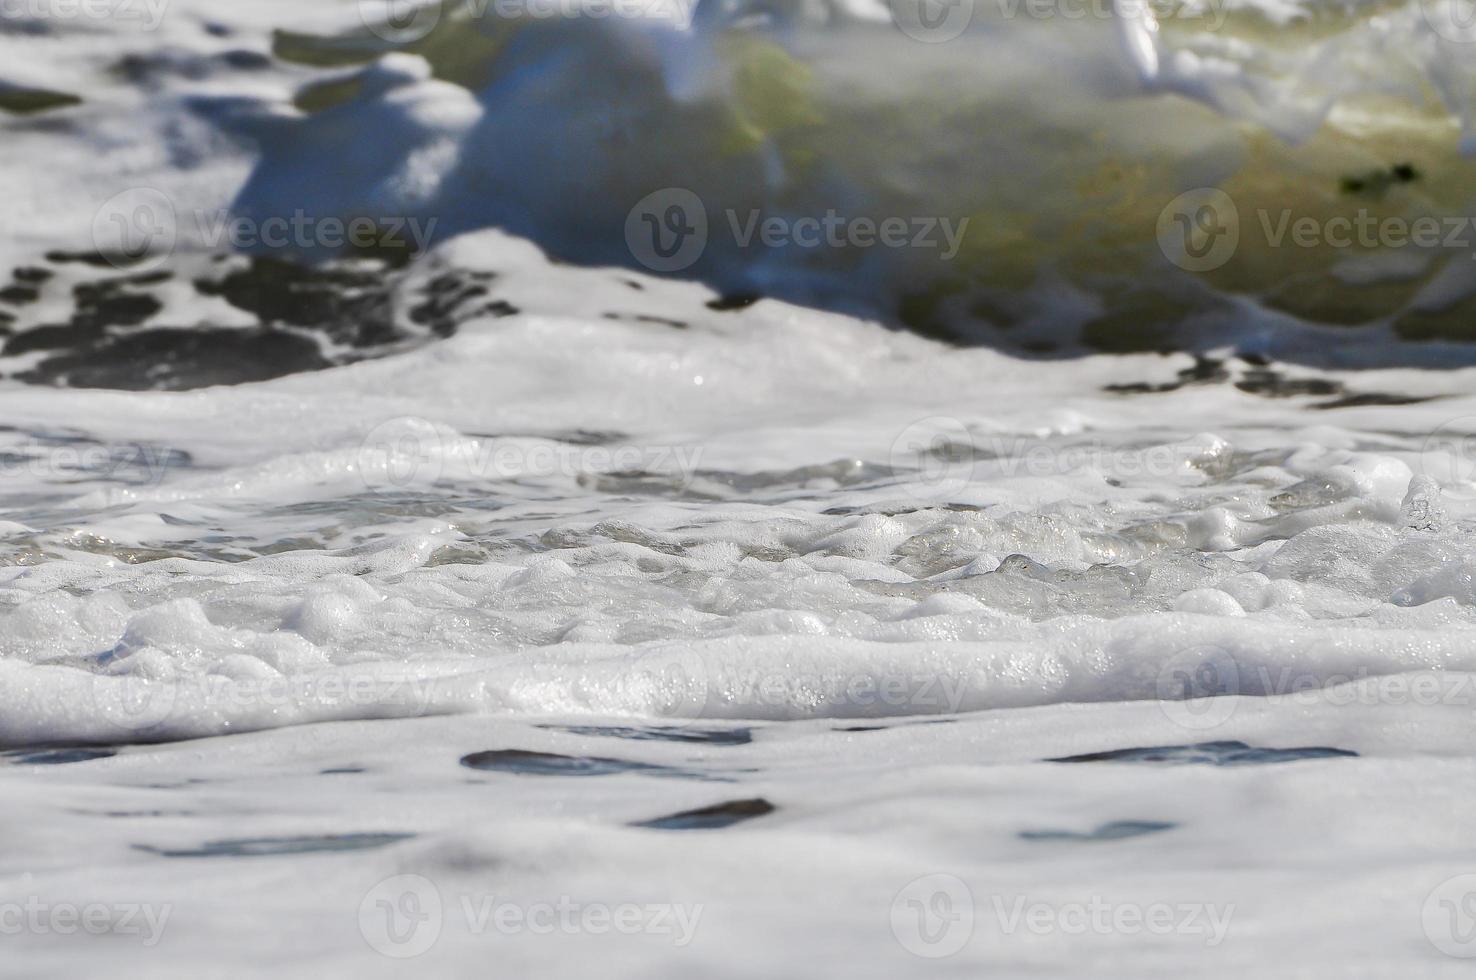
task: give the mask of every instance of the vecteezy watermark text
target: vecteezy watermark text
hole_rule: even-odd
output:
[[[335,217],[315,217],[300,209],[292,214],[255,219],[220,211],[194,213],[200,239],[207,247],[217,248],[225,241],[238,250],[252,250],[257,248],[306,250],[316,248],[338,249],[342,248],[371,249],[387,242],[401,243],[417,254],[425,250],[434,235],[439,219],[431,218],[424,221],[413,217],[391,216],[344,219]]]
[[[146,31],[156,30],[163,21],[171,0],[0,0],[0,19],[24,21],[29,20],[61,22],[90,20],[136,22]]]
[[[969,678],[924,671],[909,673],[868,672],[838,676],[808,675],[801,671],[752,671],[738,673],[732,679],[734,695],[748,705],[770,707],[790,707],[798,704],[825,703],[831,712],[852,715],[908,713],[956,713],[961,709],[969,684]]]
[[[991,894],[981,909],[969,884],[953,874],[935,873],[916,878],[897,891],[890,908],[893,935],[905,950],[920,957],[934,959],[953,955],[969,945],[978,929],[984,928],[995,937],[1065,935],[1188,937],[1213,948],[1226,941],[1235,909],[1235,905],[1195,902],[1116,900],[1096,894],[1085,900],[1045,900],[1022,894]]]
[[[910,38],[927,43],[943,43],[960,37],[976,24],[1021,20],[1042,21],[1137,21],[1151,26],[1168,19],[1193,21],[1196,26],[1218,31],[1227,19],[1227,0],[1084,0],[887,0],[891,18],[898,30]]]
[[[227,717],[278,714],[309,704],[331,704],[359,709],[370,708],[399,717],[423,716],[431,706],[435,688],[432,681],[405,678],[395,679],[371,673],[332,671],[313,675],[239,679],[216,675],[147,677],[135,674],[94,674],[89,680],[89,692],[95,717],[109,728],[124,736],[141,736],[167,729],[172,719],[185,716],[219,715]]]
[[[35,896],[30,896],[23,901],[0,901],[0,936],[13,936],[22,934],[71,936],[79,934],[139,937],[143,946],[149,948],[156,946],[162,938],[173,910],[172,904],[93,902],[80,904],[66,902],[48,903]]]
[[[1239,696],[1282,697],[1297,705],[1340,707],[1356,706],[1476,706],[1476,675],[1462,672],[1425,670],[1379,675],[1364,668],[1312,671],[1281,665],[1242,663],[1228,651],[1212,644],[1186,648],[1164,662],[1158,673],[1155,692],[1162,712],[1172,721],[1188,730],[1201,731],[1218,727],[1231,720],[1241,702]]]
[[[429,36],[448,15],[458,19],[483,19],[494,17],[511,20],[582,19],[600,20],[611,19],[663,21],[684,29],[690,26],[697,0],[359,0],[360,21],[374,34],[394,44],[413,44]]]
[[[577,935],[653,936],[669,942],[675,947],[685,947],[694,940],[705,907],[699,903],[581,901],[565,895],[542,900],[514,900],[490,894],[460,893],[447,902],[434,882],[422,875],[402,874],[380,881],[364,895],[359,907],[359,927],[368,946],[385,956],[410,959],[431,949],[447,926],[458,927],[471,936],[500,935],[564,936]]]
[[[845,214],[833,208],[816,215],[774,215],[758,209],[725,209],[718,224],[711,221],[705,203],[694,192],[680,188],[666,188],[652,193],[636,204],[627,215],[624,238],[633,257],[643,266],[657,272],[677,272],[691,267],[704,255],[716,230],[726,234],[731,245],[739,249],[803,249],[915,249],[935,252],[942,261],[954,260],[963,246],[970,219],[935,216],[886,216]]]
[[[168,195],[154,188],[132,188],[111,197],[93,215],[92,238],[97,252],[117,267],[143,272],[164,264],[184,237],[202,247],[217,250],[227,246],[239,251],[278,250],[282,251],[355,250],[367,254],[379,249],[391,249],[417,255],[427,251],[434,238],[439,219],[400,215],[364,215],[348,218],[330,215],[314,215],[300,208],[289,214],[258,216],[234,214],[226,210],[195,210],[182,213]]]
[[[1049,902],[1030,899],[1022,895],[1008,897],[994,895],[990,903],[1001,932],[1007,936],[1023,932],[1038,936],[1056,933],[1064,935],[1138,935],[1202,937],[1206,947],[1212,948],[1221,944],[1226,937],[1234,911],[1234,904],[1220,905],[1195,902],[1131,902],[1113,901],[1095,895],[1086,901]]]
[[[1254,220],[1247,221],[1230,195],[1215,188],[1200,188],[1180,194],[1163,209],[1157,223],[1158,242],[1164,255],[1174,264],[1190,272],[1210,272],[1229,263],[1249,238],[1270,249],[1291,248],[1375,251],[1406,248],[1465,252],[1476,260],[1476,217],[1463,215],[1381,215],[1364,205],[1330,217],[1299,214],[1294,208],[1258,208],[1253,212]]]
[[[17,444],[0,445],[0,479],[11,480],[22,476],[44,481],[84,479],[121,482],[133,486],[158,486],[172,465],[182,465],[184,457],[175,450],[140,443],[111,445],[101,444],[59,444],[54,441],[28,439]]]

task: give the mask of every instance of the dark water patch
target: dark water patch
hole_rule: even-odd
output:
[[[404,298],[411,311],[401,315],[402,266],[411,257],[386,237],[373,252],[313,266],[275,258],[219,256],[211,272],[192,278],[190,285],[202,296],[221,300],[257,319],[255,327],[171,326],[168,310],[150,288],[175,277],[169,270],[128,275],[129,261],[95,252],[50,252],[47,265],[16,269],[15,280],[0,293],[2,355],[50,354],[12,377],[37,384],[132,390],[186,390],[213,385],[247,383],[321,369],[402,349],[407,345],[453,334],[462,322],[477,315],[511,315],[513,307],[485,302],[486,283],[496,277],[491,273],[449,274]],[[72,309],[49,322],[25,323],[24,314],[43,284],[65,266],[105,269],[111,274],[83,279],[71,287]],[[324,350],[343,349],[331,358]]]
[[[33,19],[25,16],[14,17],[8,16],[0,17],[0,36],[17,36],[40,37],[51,35],[57,32],[56,26],[49,20],[37,18]]]
[[[746,745],[752,743],[752,728],[722,729],[700,729],[669,726],[627,727],[613,726],[577,726],[548,724],[536,726],[542,729],[560,731],[575,735],[616,738],[643,741],[649,740],[720,746]]]
[[[1174,381],[1163,383],[1129,383],[1106,385],[1103,390],[1115,393],[1126,394],[1170,393],[1191,385],[1222,383],[1230,379],[1230,374],[1221,360],[1196,355],[1192,366],[1178,371]]]
[[[1423,176],[1412,163],[1400,163],[1387,168],[1370,171],[1362,174],[1343,176],[1339,182],[1339,190],[1343,195],[1380,199],[1393,187],[1418,181]]]
[[[139,326],[164,309],[161,303],[151,295],[134,291],[134,286],[155,284],[158,280],[148,275],[78,284],[73,290],[74,309],[68,322],[63,324],[42,324],[11,337],[6,343],[2,353],[7,356],[40,351],[90,347],[106,339],[110,328]]]
[[[1026,830],[1019,833],[1020,839],[1032,841],[1074,841],[1085,842],[1119,840],[1142,836],[1172,829],[1177,825],[1171,822],[1132,820],[1106,822],[1091,831],[1083,832],[1058,829]]]
[[[1441,396],[1410,396],[1377,392],[1364,392],[1360,393],[1348,393],[1343,396],[1329,401],[1313,403],[1308,407],[1318,410],[1325,410],[1354,407],[1383,406],[1392,406],[1416,404],[1437,400]]]
[[[251,857],[295,855],[314,853],[359,851],[380,848],[417,836],[410,833],[352,833],[348,834],[229,839],[208,841],[196,848],[162,848],[149,845],[133,845],[134,849],[168,858]]]
[[[710,301],[706,304],[709,309],[721,312],[728,312],[745,310],[758,302],[764,297],[760,294],[750,293],[737,293],[725,295]]]
[[[15,86],[5,84],[0,86],[0,112],[16,115],[32,115],[80,105],[84,101],[79,97],[69,93]]]
[[[244,49],[234,49],[211,56],[212,60],[234,70],[252,72],[268,70],[271,66],[271,60],[268,56],[255,51]]]
[[[1340,399],[1349,395],[1341,381],[1319,377],[1293,377],[1273,368],[1269,360],[1258,354],[1245,354],[1237,357],[1246,367],[1234,376],[1223,360],[1196,355],[1194,365],[1178,372],[1175,380],[1163,383],[1140,382],[1106,385],[1104,391],[1120,394],[1158,394],[1174,392],[1189,386],[1230,383],[1239,391],[1268,398],[1317,397]],[[1341,407],[1335,400],[1313,407]]]
[[[35,303],[40,297],[40,291],[32,285],[12,285],[0,290],[0,301],[11,306],[21,306]]]
[[[174,782],[161,782],[144,784],[144,788],[169,791],[189,788],[209,784],[213,780],[197,777],[192,777]]]
[[[139,265],[153,258],[146,254],[127,256],[117,253],[106,254],[96,250],[80,251],[55,250],[47,253],[45,257],[47,262],[57,266],[79,264],[101,269],[121,269]]]
[[[159,328],[99,339],[85,350],[50,357],[29,370],[16,374],[17,379],[32,383],[125,390],[187,390],[209,386],[267,380],[289,374],[331,367],[315,341],[290,331],[266,329]],[[41,331],[32,330],[11,339],[19,342]],[[13,353],[10,343],[4,353]]]
[[[385,264],[377,262],[347,262],[315,267],[259,256],[225,274],[221,279],[198,279],[194,286],[203,295],[221,298],[234,307],[254,315],[264,325],[304,327],[322,331],[341,343],[363,346],[387,342],[396,337],[391,296],[385,281]]]
[[[502,318],[519,315],[522,311],[517,307],[503,300],[496,300],[480,308],[479,313],[497,318]]]
[[[1341,383],[1331,379],[1321,378],[1293,378],[1269,368],[1255,367],[1245,372],[1234,384],[1237,389],[1244,392],[1270,398],[1285,398],[1303,396],[1329,396],[1342,394],[1344,389]]]
[[[1330,747],[1264,748],[1251,746],[1241,741],[1228,740],[1192,744],[1120,749],[1047,759],[1048,762],[1067,763],[1106,762],[1186,764],[1210,765],[1223,767],[1270,764],[1313,759],[1357,757],[1358,752]]]
[[[694,768],[678,767],[601,757],[579,757],[524,750],[491,750],[467,755],[460,760],[461,765],[480,771],[499,772],[520,775],[549,776],[603,776],[631,773],[671,778],[695,779],[709,781],[731,781],[722,776]]]
[[[505,301],[497,300],[472,307],[490,294],[490,285],[497,277],[495,273],[482,271],[478,272],[448,272],[433,279],[421,289],[421,299],[410,308],[409,316],[412,322],[429,329],[438,336],[451,337],[463,321],[477,315],[503,317],[515,315],[521,311]]]
[[[545,437],[552,440],[583,447],[612,445],[630,439],[630,436],[623,432],[611,430],[573,429],[556,432]]]
[[[9,338],[0,354],[12,356],[39,351],[56,350],[86,346],[95,343],[105,335],[103,329],[95,326],[47,325],[30,329]]]
[[[205,56],[179,51],[166,51],[155,53],[134,53],[123,56],[110,69],[112,75],[123,82],[140,86],[155,86],[168,78],[178,78],[201,81],[211,78],[222,68],[244,72],[259,72],[271,67],[271,59],[265,54],[243,49],[235,49]]]
[[[1353,407],[1414,404],[1434,399],[1429,396],[1421,397],[1379,392],[1351,392],[1338,380],[1321,377],[1293,377],[1273,368],[1270,360],[1261,355],[1250,353],[1237,356],[1247,367],[1233,381],[1234,388],[1245,393],[1273,399],[1303,397],[1327,399],[1308,405],[1314,409],[1324,410]],[[1135,383],[1107,385],[1103,390],[1121,394],[1169,393],[1191,385],[1228,382],[1233,378],[1222,362],[1210,358],[1198,357],[1193,367],[1179,372],[1177,380],[1166,383]]]
[[[12,278],[17,283],[33,287],[41,285],[51,280],[55,274],[48,269],[32,266],[16,267],[12,272]]]
[[[323,112],[349,103],[360,97],[363,89],[363,78],[357,74],[346,78],[332,78],[309,83],[298,90],[293,99],[293,105],[300,111],[309,115]]]
[[[714,501],[722,499],[722,494],[706,492],[690,486],[690,481],[675,473],[659,473],[642,470],[627,470],[608,472],[586,472],[579,475],[576,481],[580,487],[598,493],[612,496],[651,497],[692,501]]]
[[[171,818],[193,818],[201,815],[198,811],[188,810],[165,810],[161,809],[139,810],[111,810],[101,811],[81,809],[73,809],[68,811],[74,815],[88,817],[101,817],[109,819],[148,819]]]
[[[775,812],[777,808],[762,797],[727,802],[631,824],[631,826],[664,830],[706,830],[723,828]]]
[[[154,275],[144,275],[79,284],[73,288],[73,295],[76,305],[72,320],[74,324],[85,322],[102,327],[129,327],[141,325],[162,311],[163,305],[151,294],[134,291],[136,287],[155,285],[167,279],[161,280]]]
[[[948,718],[929,718],[882,725],[861,725],[832,728],[832,731],[846,733],[860,733],[880,731],[892,729],[928,725],[939,725],[956,723],[956,719]]]
[[[15,765],[65,765],[110,758],[118,754],[116,749],[104,747],[57,747],[53,748],[13,750],[0,753],[0,755]]]
[[[685,330],[689,328],[690,324],[684,321],[658,316],[646,314],[623,314],[611,312],[603,313],[604,318],[612,321],[642,323],[662,326],[680,330]]]

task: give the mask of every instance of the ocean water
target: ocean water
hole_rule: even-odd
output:
[[[438,3],[0,2],[0,746],[0,785],[13,815],[0,856],[0,971],[18,976],[762,976],[1456,976],[1476,957],[1476,551],[1476,223],[1476,22],[1469,3],[1059,3]]]

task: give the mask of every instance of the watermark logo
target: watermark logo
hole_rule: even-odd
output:
[[[1158,673],[1156,685],[1158,704],[1165,715],[1181,727],[1192,730],[1212,729],[1223,724],[1233,715],[1238,702],[1234,696],[1241,693],[1241,677],[1238,664],[1228,652],[1218,647],[1207,645],[1184,650],[1167,661]]]
[[[1207,272],[1224,266],[1234,255],[1240,242],[1240,221],[1238,209],[1229,195],[1215,188],[1199,188],[1180,194],[1163,209],[1157,221],[1157,236],[1159,247],[1167,259],[1180,268],[1190,272]]]
[[[680,188],[665,188],[646,196],[629,212],[625,225],[625,239],[630,252],[640,264],[655,272],[666,273],[682,271],[690,267],[700,259],[707,246],[709,230],[708,213],[701,199],[692,191]]]
[[[943,43],[960,37],[971,25],[975,12],[975,0],[889,0],[888,5],[893,22],[902,33],[915,40],[932,44]]]
[[[407,959],[419,956],[433,948],[446,928],[455,928],[471,936],[640,935],[663,937],[680,949],[694,940],[705,906],[698,904],[615,902],[583,902],[566,895],[540,901],[514,901],[487,894],[461,893],[445,904],[437,884],[422,875],[404,874],[384,879],[368,891],[360,902],[358,913],[360,932],[371,949],[390,958]]]
[[[628,670],[619,675],[619,681],[633,706],[660,717],[668,727],[685,727],[702,719],[709,708],[710,695],[708,670],[704,659],[691,648],[674,647],[641,654]]]
[[[164,676],[150,677],[135,673],[93,675],[89,678],[90,698],[96,718],[118,736],[130,739],[145,736],[161,728],[174,713],[180,689],[176,673],[166,660],[164,664]]]
[[[359,906],[359,926],[361,934],[370,948],[385,956],[400,959],[414,958],[430,950],[439,939],[443,924],[443,907],[440,892],[432,881],[420,875],[404,874],[384,879],[367,892]]]
[[[165,263],[176,247],[178,236],[178,220],[173,201],[160,190],[144,187],[126,190],[109,199],[95,213],[92,225],[92,241],[97,252],[116,268],[139,272],[153,271]]]
[[[975,909],[973,895],[967,883],[956,876],[945,873],[934,873],[914,879],[897,893],[891,904],[891,928],[896,941],[908,952],[921,958],[938,959],[954,955],[966,946],[973,934],[975,926]]]
[[[373,492],[388,493],[403,491],[416,484],[432,484],[441,476],[446,452],[446,445],[442,428],[425,419],[416,417],[400,417],[387,420],[375,426],[360,444],[356,456],[357,469],[366,487]]]
[[[1421,13],[1427,25],[1441,38],[1456,43],[1476,43],[1476,3],[1471,0],[1420,0]]]
[[[888,462],[895,472],[914,471],[923,494],[930,499],[945,499],[961,492],[972,481],[976,455],[973,435],[959,419],[937,416],[919,420],[908,425],[892,443]]]
[[[1422,924],[1426,936],[1438,950],[1448,956],[1459,958],[1476,958],[1476,874],[1467,873],[1451,877],[1432,890],[1425,900],[1422,911]]]
[[[1418,463],[1420,473],[1434,480],[1440,487],[1443,495],[1460,500],[1476,499],[1476,416],[1464,416],[1444,423],[1430,434],[1423,443]]]
[[[429,36],[439,24],[443,14],[444,0],[359,0],[359,14],[361,22],[375,35],[391,44],[400,45],[413,44]]]

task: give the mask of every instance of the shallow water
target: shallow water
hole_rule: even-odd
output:
[[[579,16],[513,24],[456,10],[386,39],[354,4],[174,2],[158,19],[8,15],[0,32],[0,175],[15,190],[1,244],[0,565],[0,787],[18,812],[0,856],[0,921],[9,966],[34,975],[397,975],[404,969],[669,976],[1081,974],[1457,975],[1469,943],[1476,637],[1476,419],[1465,256],[1435,249],[1291,250],[1255,241],[1257,208],[1456,217],[1468,203],[1469,61],[1435,6],[1210,8],[1215,27],[1165,15],[1149,41],[1121,11],[1075,23],[984,15],[958,38],[930,44],[865,8],[704,7],[691,30]],[[749,207],[792,221],[835,205],[852,215],[974,218],[976,233],[944,267],[916,250],[729,248],[722,213]],[[1242,247],[1219,268],[1195,272],[1162,248],[1157,221],[1177,193],[1226,186],[1242,209]],[[687,267],[661,269],[626,225],[660,187],[694,188],[714,218],[709,247]],[[237,248],[196,232],[310,208],[316,236],[303,249]],[[323,243],[322,221],[370,216],[439,223],[424,254],[384,235],[357,251]]]

